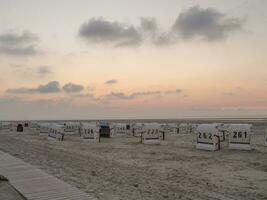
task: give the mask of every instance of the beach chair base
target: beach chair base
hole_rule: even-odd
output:
[[[157,139],[143,139],[143,144],[153,145],[157,145],[160,144],[160,139],[159,138]]]
[[[252,149],[250,144],[241,144],[229,143],[229,149],[238,150],[251,150]]]
[[[203,150],[211,151],[215,151],[219,150],[218,146],[217,146],[213,144],[209,144],[197,143],[196,145],[196,149]]]

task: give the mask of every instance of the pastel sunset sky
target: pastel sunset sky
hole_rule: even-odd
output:
[[[267,0],[111,0],[22,0],[0,0],[0,120],[35,119],[99,119],[122,118],[165,118],[231,116],[267,116]]]

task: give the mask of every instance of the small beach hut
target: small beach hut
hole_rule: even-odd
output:
[[[253,133],[252,128],[252,124],[230,124],[228,129],[229,135],[229,149],[247,150],[251,150],[251,136]]]
[[[220,146],[219,131],[217,128],[218,127],[214,124],[200,124],[196,129],[197,139],[196,144],[196,148],[198,149],[212,151],[220,150]]]

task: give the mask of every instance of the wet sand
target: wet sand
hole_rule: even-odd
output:
[[[255,123],[255,134],[252,140],[253,151],[245,151],[229,150],[227,140],[223,142],[221,151],[211,152],[196,150],[195,145],[196,136],[194,134],[188,135],[166,136],[166,141],[162,141],[161,145],[146,145],[140,144],[140,138],[126,137],[105,138],[98,144],[82,142],[78,135],[66,135],[64,142],[47,141],[46,136],[40,136],[36,133],[24,132],[25,133],[0,132],[0,150],[8,153],[36,166],[53,175],[75,186],[101,200],[128,200],[195,199],[231,199],[235,200],[254,199],[267,199],[267,149],[264,145],[266,122]]]

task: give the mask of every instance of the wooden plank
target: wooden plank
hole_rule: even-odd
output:
[[[0,152],[0,174],[6,176],[9,180],[12,185],[21,192],[24,196],[30,200],[96,200],[96,199],[72,186],[54,177],[31,165],[26,163],[21,160],[1,151]]]

